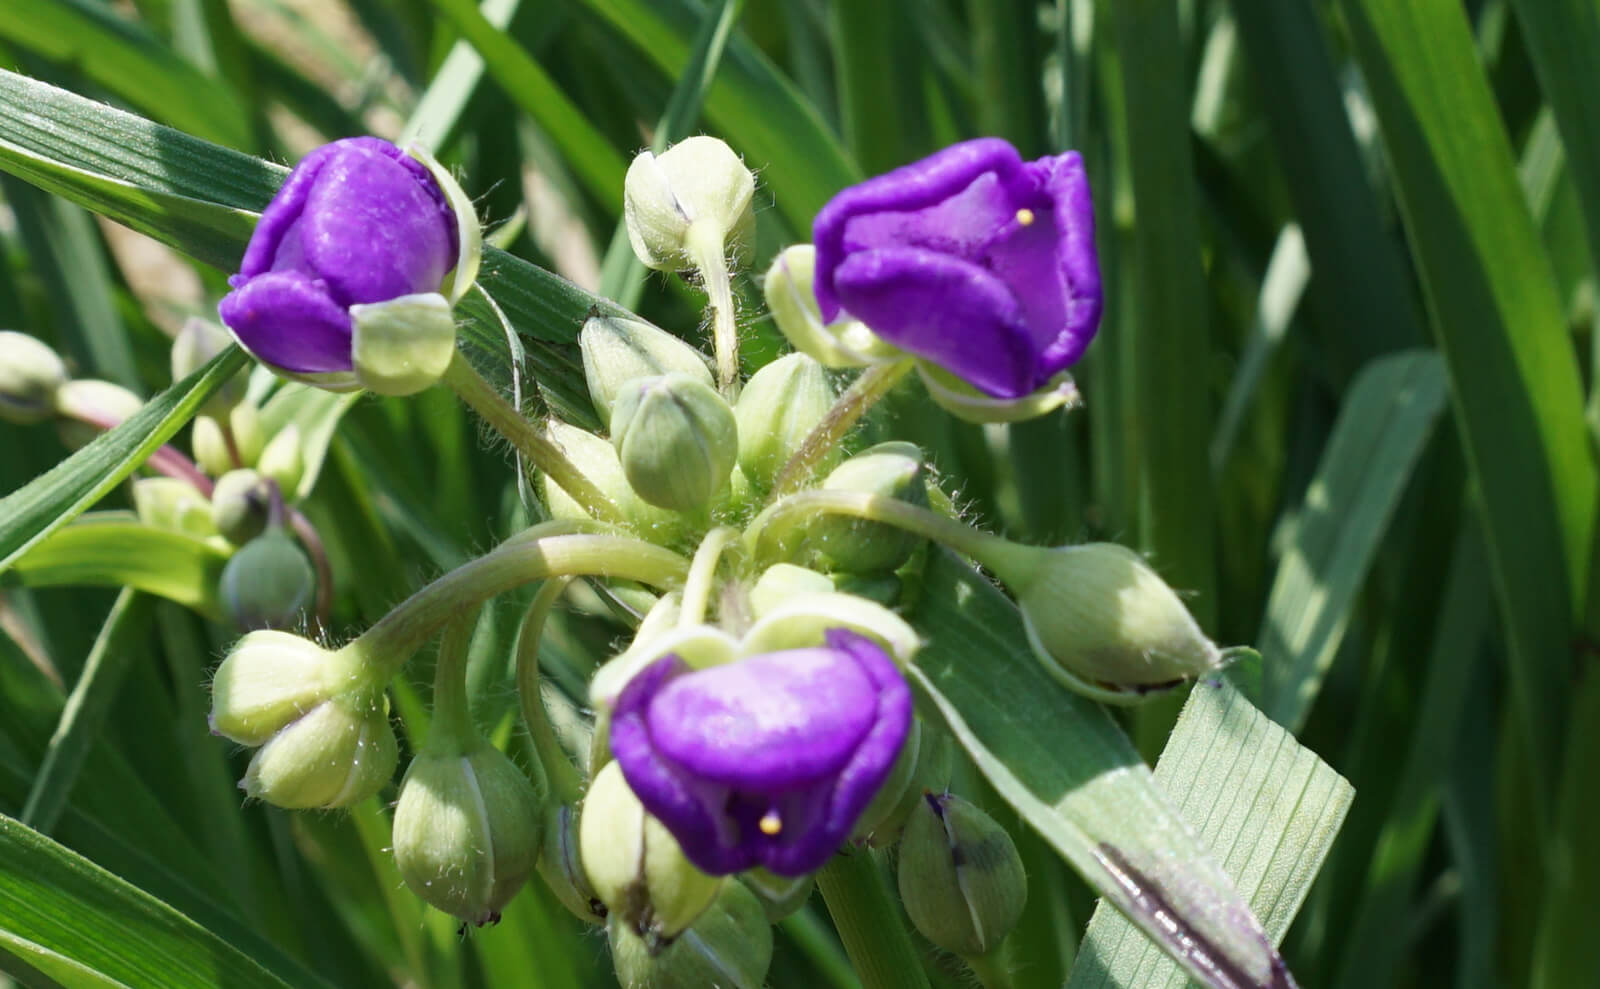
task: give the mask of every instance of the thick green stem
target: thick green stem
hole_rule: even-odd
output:
[[[676,553],[624,535],[577,533],[595,526],[563,521],[540,524],[506,540],[498,548],[440,577],[403,602],[342,650],[384,683],[448,620],[464,609],[477,607],[489,598],[526,583],[558,576],[595,575],[637,581],[660,587],[678,584],[687,572],[688,562]]]
[[[683,589],[679,625],[684,626],[699,624],[703,621],[714,585],[717,567],[724,550],[739,538],[740,532],[729,527],[718,527],[707,534],[696,551]]]
[[[539,648],[543,627],[553,606],[570,581],[565,578],[546,580],[531,604],[521,626],[516,653],[516,681],[522,717],[557,803],[575,804],[581,794],[581,779],[571,759],[556,735],[543,702],[540,686]]]
[[[433,720],[423,747],[430,753],[456,755],[468,752],[476,747],[477,733],[472,718],[466,683],[469,650],[476,609],[468,609],[449,621],[440,642],[435,669],[433,696]]]
[[[685,237],[687,251],[702,279],[712,317],[714,350],[717,364],[719,389],[731,403],[737,398],[740,373],[737,326],[724,247],[726,232],[713,225],[691,223]]]
[[[812,430],[800,447],[783,466],[774,481],[773,498],[779,497],[799,488],[808,478],[814,465],[829,451],[835,448],[845,435],[869,409],[890,392],[893,388],[915,365],[909,358],[868,367],[835,402],[821,422]]]
[[[625,520],[618,508],[566,455],[560,448],[500,395],[499,391],[480,375],[458,350],[444,375],[444,382],[469,406],[515,447],[534,466],[570,495],[588,514],[601,521],[622,524]]]
[[[865,989],[929,989],[929,982],[900,912],[871,853],[863,850],[835,856],[817,875],[817,882],[847,953]]]
[[[838,490],[812,490],[790,496],[768,507],[746,528],[745,541],[753,559],[759,564],[783,545],[784,537],[790,529],[820,515],[842,515],[885,523],[946,545],[991,569],[1013,548],[1011,543],[997,536],[979,531],[946,516],[882,495]]]
[[[963,960],[969,967],[985,989],[1012,989],[1013,985],[1011,974],[1003,943],[986,955],[963,956]]]

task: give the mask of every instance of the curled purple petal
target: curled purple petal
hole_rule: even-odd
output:
[[[1026,163],[1008,143],[991,137],[955,145],[928,158],[844,190],[818,213],[813,230],[816,252],[815,292],[823,317],[831,321],[844,310],[902,349],[941,366],[995,397],[1014,398],[1036,391],[1081,356],[1098,326],[1102,294],[1094,237],[1092,203],[1080,156],[1073,152]]]
[[[846,630],[833,629],[824,647],[775,652],[692,673],[670,655],[642,671],[619,696],[611,724],[611,748],[629,783],[646,808],[674,833],[689,860],[709,873],[726,874],[759,865],[781,875],[802,875],[819,868],[844,840],[891,770],[911,724],[911,694],[895,665],[872,640]]]
[[[304,374],[330,373],[349,370],[352,326],[348,311],[330,298],[323,286],[300,272],[269,272],[245,280],[219,302],[219,314],[242,344],[260,361],[289,372]]]

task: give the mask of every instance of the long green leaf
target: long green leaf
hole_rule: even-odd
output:
[[[1298,515],[1269,597],[1257,646],[1266,659],[1261,706],[1272,718],[1296,732],[1301,728],[1341,642],[1352,609],[1392,515],[1445,403],[1445,380],[1442,362],[1431,352],[1411,352],[1377,360],[1354,381]]]
[[[101,586],[134,588],[171,600],[214,618],[220,615],[217,594],[218,580],[229,555],[216,545],[177,531],[150,526],[125,512],[98,512],[75,519],[19,556],[0,579],[0,584],[17,583],[26,586]]]
[[[179,430],[197,411],[245,362],[244,353],[232,346],[189,377],[169,387],[128,420],[98,438],[32,482],[0,501],[0,574],[12,566],[23,554],[106,495]]]
[[[11,818],[0,816],[0,944],[53,978],[70,985],[162,986],[168,989],[287,987],[257,962],[184,915]]]
[[[1213,850],[1275,943],[1282,939],[1330,848],[1355,794],[1349,783],[1253,706],[1225,676],[1202,681],[1193,691],[1154,773],[1154,779],[1205,845]],[[1186,980],[1173,961],[1157,957],[1157,949],[1122,916],[1102,903],[1095,911],[1068,982],[1069,989],[1090,989],[1101,986],[1182,987]]]
[[[997,792],[1108,901],[1202,982],[1213,987],[1281,984],[1289,976],[1266,934],[1234,886],[1166,800],[1127,739],[1103,708],[1059,687],[1039,665],[1026,640],[1015,607],[989,583],[950,554],[933,553],[919,604],[909,617],[929,641],[908,673]]]
[[[1481,489],[1488,546],[1511,652],[1511,690],[1527,741],[1535,820],[1547,820],[1555,790],[1551,777],[1564,724],[1567,656],[1575,619],[1584,607],[1597,491],[1596,467],[1587,442],[1579,374],[1551,272],[1519,186],[1511,151],[1463,10],[1454,0],[1343,0],[1354,49],[1372,94],[1438,340],[1449,366],[1453,403],[1470,470]]]

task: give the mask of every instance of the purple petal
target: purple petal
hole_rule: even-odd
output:
[[[839,296],[850,313],[871,327],[879,336],[906,351],[931,360],[988,393],[1005,398],[1021,397],[1038,388],[1039,370],[1033,341],[1017,299],[1005,283],[978,265],[920,248],[874,250],[850,255],[834,273]]]
[[[1095,239],[1093,200],[1081,157],[1076,151],[1026,164],[1025,169],[1039,184],[1051,204],[1050,220],[1056,239],[1054,252],[1062,312],[1059,334],[1042,348],[1041,373],[1046,380],[1077,361],[1094,337],[1102,313],[1103,293]],[[1024,280],[1010,280],[1021,300],[1029,283]]]
[[[329,297],[323,285],[297,272],[270,272],[250,278],[235,277],[229,281],[236,286],[219,304],[219,315],[243,346],[262,362],[296,373],[325,373],[351,370],[351,322],[347,310]]]
[[[273,269],[281,247],[298,223],[311,190],[321,169],[328,159],[338,153],[340,141],[314,149],[299,162],[263,212],[252,235],[240,267],[238,278],[247,279]]]

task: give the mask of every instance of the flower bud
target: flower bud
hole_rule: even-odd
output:
[[[773,952],[772,929],[756,896],[738,882],[725,883],[716,899],[687,932],[671,943],[653,950],[650,943],[615,921],[607,926],[618,983],[624,989],[762,989]]]
[[[831,409],[836,396],[822,365],[804,354],[791,354],[769,364],[754,374],[739,397],[735,412],[739,442],[739,465],[753,485],[762,490],[769,489],[779,472]],[[834,447],[814,467],[819,471],[828,469],[839,460],[840,452]]]
[[[180,381],[198,370],[232,344],[232,338],[225,330],[208,320],[198,317],[189,317],[174,339],[170,353],[171,374],[174,381]],[[236,373],[218,389],[202,408],[208,415],[225,416],[230,408],[244,399],[247,385],[246,376]]]
[[[344,668],[339,655],[299,636],[279,631],[261,630],[247,633],[233,645],[212,680],[212,708],[208,719],[212,731],[238,743],[251,746],[261,745],[346,685],[338,671]]]
[[[501,908],[522,888],[538,860],[542,836],[542,793],[501,751],[485,743],[468,755],[423,752],[413,761],[400,788],[393,819],[393,846],[397,868],[409,888],[427,903],[466,922],[480,926],[498,921]]]
[[[78,379],[65,382],[55,393],[55,408],[60,415],[66,417],[58,423],[58,434],[68,447],[75,449],[88,445],[106,429],[113,427],[136,414],[143,406],[143,400],[123,386],[95,379]]]
[[[0,331],[0,421],[23,425],[45,421],[56,413],[56,393],[68,380],[66,367],[54,350],[34,337],[14,331]]]
[[[716,494],[726,486],[738,454],[738,433],[733,411],[709,384],[679,372],[656,377],[635,379],[621,389],[613,410],[612,439],[630,486],[644,501],[661,508],[692,514],[704,514]]]
[[[261,425],[259,413],[253,404],[246,402],[241,402],[229,410],[227,418],[239,466],[254,466],[262,453],[265,439]]]
[[[579,428],[553,419],[547,426],[547,434],[588,479],[617,506],[632,529],[640,536],[653,542],[666,544],[677,541],[686,530],[687,520],[677,513],[651,505],[638,496],[629,484],[615,449],[611,443]],[[583,508],[546,475],[541,474],[539,481],[546,506],[554,519],[586,520],[591,518]]]
[[[376,303],[351,305],[348,310],[352,325],[351,356],[357,381],[365,388],[379,395],[410,396],[438,383],[456,353],[456,329],[450,302],[437,292],[404,295]]]
[[[823,323],[813,288],[816,249],[809,243],[788,247],[775,259],[763,282],[765,298],[776,325],[794,348],[830,368],[849,368],[862,367],[897,357],[901,352],[880,339],[858,320],[844,317],[828,324]]]
[[[543,817],[543,838],[537,867],[542,879],[560,903],[583,922],[593,925],[604,924],[608,911],[594,891],[583,868],[579,849],[577,808],[569,804],[547,807]]]
[[[280,526],[271,528],[235,552],[223,569],[219,590],[223,612],[236,627],[247,630],[289,627],[297,625],[315,587],[315,575],[305,554],[288,533]]]
[[[1221,652],[1203,633],[1176,593],[1132,550],[1107,542],[1048,549],[1010,545],[986,561],[1013,593],[1022,612],[1029,640],[1049,671],[1069,687],[1107,700],[1107,690],[1138,691],[1205,674],[1221,665]]]
[[[753,240],[754,222],[752,207],[754,175],[723,141],[703,135],[685,139],[658,156],[649,151],[639,153],[627,171],[624,188],[626,225],[635,254],[648,268],[666,271],[681,271],[697,266],[691,242],[691,228],[707,232],[719,242],[743,246]]]
[[[834,591],[817,593],[798,592],[782,603],[769,609],[746,632],[740,642],[741,655],[752,655],[789,649],[814,648],[825,643],[828,629],[846,629],[872,639],[901,667],[908,665],[922,644],[918,632],[894,611],[867,599]]]
[[[984,955],[998,947],[1020,918],[1026,899],[1027,885],[1020,857],[1009,834],[982,810],[958,796],[928,793],[911,815],[900,844],[898,871],[899,891],[908,915],[916,929],[936,946],[966,957]]]
[[[219,477],[237,467],[219,421],[208,415],[197,415],[193,421],[191,429],[191,446],[196,464],[210,476]]]
[[[918,536],[885,523],[834,515],[823,515],[811,523],[809,533],[822,557],[836,569],[857,572],[894,570],[904,564],[922,541]],[[919,507],[927,507],[928,502],[922,453],[913,443],[894,441],[876,445],[841,464],[823,482],[822,489],[869,493],[897,499]]]
[[[366,692],[345,693],[324,701],[272,737],[254,755],[240,784],[248,795],[286,809],[331,808],[347,806],[375,795],[392,777],[399,757],[396,739],[388,720],[388,703],[381,693]]]
[[[135,480],[132,486],[135,511],[141,521],[148,525],[180,532],[202,539],[216,535],[217,531],[211,520],[210,505],[202,494],[187,480],[161,476]]]
[[[266,443],[256,464],[256,469],[262,477],[272,480],[286,499],[291,499],[296,496],[304,474],[305,465],[299,426],[294,423],[289,423],[281,429]]]
[[[762,573],[750,590],[749,595],[751,607],[755,618],[759,619],[781,606],[796,594],[814,594],[831,592],[834,586],[829,577],[814,570],[787,563],[780,563],[772,566]]]
[[[585,800],[580,821],[580,848],[585,871],[598,896],[610,910],[610,924],[620,924],[645,940],[646,947],[659,949],[689,927],[716,897],[723,880],[706,875],[688,862],[673,835],[655,818],[647,814],[622,775],[621,768],[612,761],[597,774]]]
[[[226,431],[220,421],[208,415],[197,416],[193,421],[191,442],[196,462],[204,471],[215,478],[239,467],[252,467],[262,453],[264,439],[257,410],[248,402],[241,402],[228,410]]]
[[[236,546],[244,546],[263,532],[268,521],[270,506],[270,496],[260,475],[253,469],[228,470],[215,483],[210,504],[210,520],[215,530]]]
[[[634,379],[662,375],[674,372],[688,375],[708,386],[713,385],[713,378],[704,357],[694,348],[679,338],[648,323],[634,318],[594,315],[586,321],[579,337],[585,377],[596,410],[604,424],[610,429],[612,409],[623,386]]]

